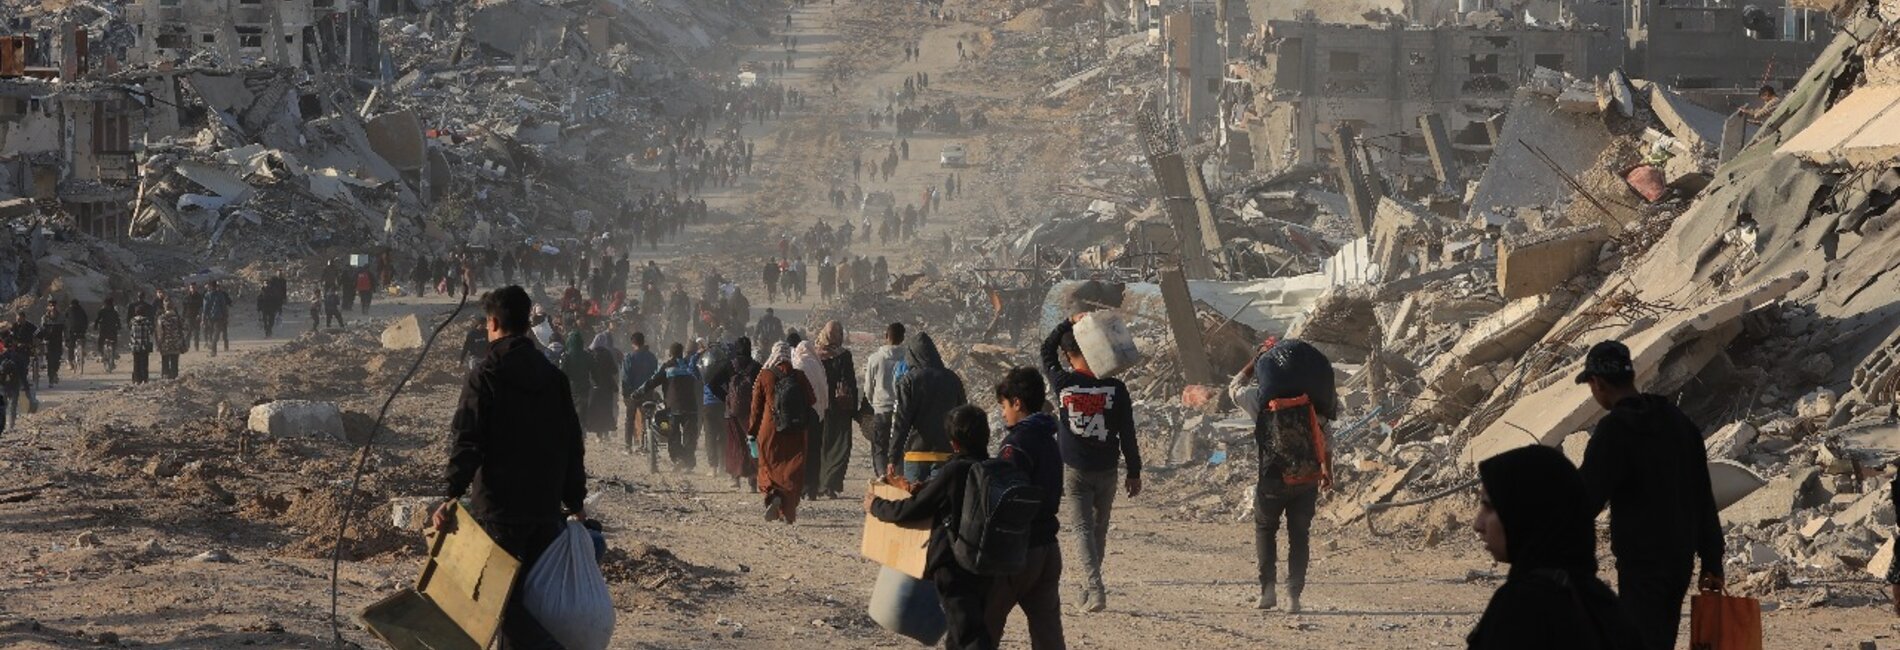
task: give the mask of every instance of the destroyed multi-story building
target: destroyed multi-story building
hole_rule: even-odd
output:
[[[375,17],[396,11],[398,2],[357,3],[340,0],[139,0],[127,5],[126,17],[138,36],[130,54],[137,61],[184,60],[201,53],[211,53],[230,65],[263,64],[298,67],[321,61],[327,68],[341,63],[358,70],[373,69],[379,59]]]
[[[1427,162],[1419,117],[1437,113],[1463,156],[1481,162],[1491,148],[1488,127],[1509,104],[1512,89],[1525,83],[1537,67],[1590,79],[1617,70],[1682,90],[1696,89],[1695,99],[1731,108],[1751,97],[1763,83],[1786,89],[1833,33],[1833,20],[1823,13],[1773,2],[1741,6],[1724,2],[1664,3],[1653,0],[1627,0],[1619,4],[1552,2],[1530,3],[1463,2],[1448,10],[1443,3],[1407,2],[1408,16],[1389,15],[1376,25],[1324,23],[1309,19],[1268,22],[1252,34],[1249,56],[1230,62],[1229,87],[1221,89],[1224,132],[1214,134],[1227,145],[1230,160],[1242,170],[1277,170],[1315,161],[1334,146],[1327,135],[1343,124],[1401,155],[1384,157],[1387,172],[1418,174]]]

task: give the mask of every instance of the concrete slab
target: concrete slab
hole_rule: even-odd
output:
[[[1525,145],[1533,146],[1548,155],[1568,174],[1576,176],[1595,163],[1612,140],[1599,115],[1570,113],[1556,110],[1552,100],[1527,90],[1518,90],[1497,137],[1491,161],[1482,174],[1469,205],[1478,211],[1500,207],[1544,206],[1573,195],[1574,191],[1563,179]]]
[[[1541,295],[1595,267],[1602,244],[1609,240],[1609,232],[1600,225],[1592,224],[1504,238],[1500,245],[1497,261],[1497,281],[1500,294],[1509,300]]]
[[[1471,326],[1452,347],[1449,354],[1467,364],[1481,364],[1515,359],[1544,336],[1563,314],[1563,308],[1569,302],[1556,300],[1544,294],[1515,300]]]
[[[1733,504],[1721,510],[1720,517],[1724,524],[1755,525],[1786,520],[1801,507],[1806,496],[1815,487],[1819,472],[1812,468],[1802,468],[1785,477],[1770,480],[1766,485]]]
[[[1878,579],[1885,580],[1895,560],[1896,548],[1896,539],[1890,536],[1866,565],[1866,571]]]
[[[1805,160],[1819,164],[1866,165],[1887,162],[1900,157],[1900,85],[1877,85],[1858,88],[1775,150],[1777,154],[1792,154]]]
[[[422,169],[429,162],[422,124],[414,111],[406,110],[382,114],[368,120],[363,126],[372,150],[398,170],[415,171]]]
[[[1740,331],[1737,319],[1748,311],[1780,298],[1807,280],[1807,272],[1796,271],[1757,283],[1745,290],[1720,296],[1624,337],[1623,342],[1632,350],[1639,385],[1649,389],[1659,379],[1671,379],[1695,373],[1717,352]],[[1551,446],[1567,434],[1583,429],[1603,411],[1591,400],[1588,389],[1560,380],[1536,392],[1520,397],[1505,413],[1468,441],[1459,456],[1468,466],[1503,451],[1524,445],[1527,438]],[[1581,359],[1567,371],[1573,373],[1582,366]]]
[[[1731,460],[1713,460],[1708,465],[1714,498],[1718,511],[1738,502],[1768,484],[1767,480],[1749,468]]]

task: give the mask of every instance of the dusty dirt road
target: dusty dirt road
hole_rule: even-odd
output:
[[[241,408],[264,396],[335,400],[352,412],[374,414],[408,356],[380,351],[373,322],[276,346],[255,342],[249,329],[236,330],[241,354],[211,358],[187,354],[184,380],[137,387],[77,382],[47,395],[47,409],[0,437],[0,489],[56,483],[23,499],[0,494],[0,648],[57,648],[126,645],[172,648],[323,647],[330,645],[327,546],[352,447],[335,440],[259,440],[247,456],[236,455],[232,421],[213,417],[219,400]],[[1469,497],[1393,516],[1382,525],[1405,531],[1389,539],[1319,521],[1304,615],[1256,611],[1251,521],[1196,515],[1188,503],[1204,490],[1185,472],[1154,468],[1145,495],[1119,499],[1106,568],[1110,608],[1098,614],[1066,613],[1068,639],[1077,648],[1458,648],[1506,569],[1488,560],[1468,527]],[[877,567],[856,554],[862,517],[857,497],[805,503],[797,526],[765,523],[757,496],[704,473],[646,472],[645,463],[604,440],[592,439],[588,463],[613,550],[606,567],[620,617],[614,648],[903,648],[913,644],[878,628],[863,612]],[[890,134],[865,132],[862,112],[907,75],[929,71],[935,93],[1007,96],[1022,90],[961,84],[953,43],[988,27],[936,22],[868,1],[813,6],[793,13],[801,46],[792,80],[814,94],[813,110],[749,130],[770,173],[710,200],[742,217],[694,228],[690,238],[652,255],[689,274],[715,268],[748,282],[752,258],[721,234],[749,225],[752,233],[801,228],[832,210],[822,199],[831,179],[848,175],[851,152],[881,150]],[[391,527],[384,499],[435,491],[454,394],[457,327],[395,406],[363,487],[372,509],[360,517],[341,576],[340,606],[345,616],[414,580],[421,534]],[[937,228],[983,228],[985,217],[1058,177],[1074,154],[1074,125],[1038,121],[1025,110],[995,114],[1008,130],[971,139],[973,159],[1007,155],[1030,171],[1022,177],[968,170],[969,199],[949,202]],[[1871,600],[1871,583],[1834,586],[1857,607],[1779,608],[1766,614],[1769,648],[1853,648],[1858,641],[1896,637],[1894,618]],[[942,180],[933,153],[951,138],[919,137],[889,189],[910,192]],[[828,57],[848,57],[860,70],[844,96],[831,99],[813,72]],[[412,313],[438,319],[448,305],[433,299],[380,304],[378,319]],[[862,485],[871,475],[861,439],[849,481]],[[897,43],[921,38],[924,60],[902,63]],[[381,645],[346,620],[342,639],[367,648]],[[1019,616],[1009,626],[1004,648],[1027,648]],[[780,305],[789,323],[804,319],[802,305]],[[873,248],[910,262],[911,248]],[[1079,557],[1065,533],[1064,557]]]

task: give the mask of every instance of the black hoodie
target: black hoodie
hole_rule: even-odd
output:
[[[483,361],[467,375],[459,404],[451,422],[452,444],[446,470],[447,496],[454,499],[472,491],[475,517],[484,521],[525,524],[556,523],[563,517],[563,505],[569,512],[580,511],[585,493],[584,443],[569,383],[524,334],[516,334],[494,341]]]
[[[1117,460],[1125,461],[1127,476],[1140,476],[1142,465],[1136,434],[1131,395],[1122,381],[1114,378],[1098,378],[1092,374],[1067,370],[1058,353],[1062,336],[1072,332],[1073,324],[1064,320],[1045,338],[1040,350],[1043,372],[1055,396],[1060,413],[1058,420],[1058,440],[1065,464],[1078,470],[1095,472],[1116,470]]]
[[[1470,650],[1535,648],[1561,650],[1637,649],[1641,646],[1610,588],[1597,577],[1594,522],[1587,505],[1583,480],[1567,458],[1553,448],[1534,445],[1506,452],[1479,464],[1480,480],[1504,529],[1510,571],[1505,583],[1499,587],[1467,641]]]
[[[928,333],[920,333],[907,343],[912,366],[895,384],[895,401],[892,436],[892,449],[904,452],[917,451],[947,453],[951,451],[944,420],[951,409],[967,403],[964,385],[959,377],[945,367],[937,348]]]
[[[1037,412],[1008,427],[998,456],[1017,464],[1030,478],[1030,482],[1051,497],[1043,499],[1039,512],[1030,529],[1030,543],[1032,547],[1055,543],[1060,526],[1057,518],[1061,499],[1052,496],[1062,494],[1063,465],[1056,440],[1057,425],[1053,415]]]

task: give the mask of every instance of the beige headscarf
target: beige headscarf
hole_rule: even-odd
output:
[[[817,358],[822,361],[831,359],[844,349],[845,337],[845,332],[840,322],[836,320],[831,320],[824,324],[817,335]]]
[[[764,365],[768,369],[776,366],[781,363],[789,363],[791,360],[791,347],[783,341],[779,341],[774,343],[770,353]]]

